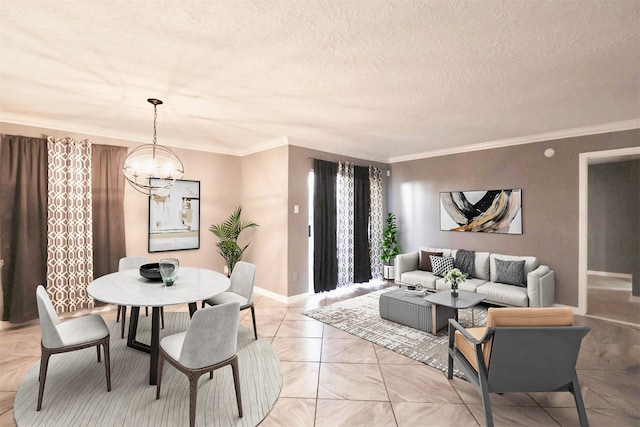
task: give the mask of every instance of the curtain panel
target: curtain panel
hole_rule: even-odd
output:
[[[316,293],[336,289],[338,278],[336,239],[337,231],[336,196],[336,184],[338,168],[337,164],[314,159],[314,282],[314,289]]]
[[[38,317],[37,305],[35,295],[37,286],[46,283],[47,263],[47,143],[46,139],[9,135],[3,135],[1,139],[0,168],[0,232],[2,236],[0,255],[5,262],[2,271],[3,309],[2,319],[15,323],[21,323]]]
[[[359,283],[368,282],[371,278],[370,245],[370,237],[369,233],[370,225],[370,188],[369,171],[368,167],[355,166],[354,170],[353,211],[353,216],[351,220],[353,224],[353,274],[352,283]]]
[[[338,162],[337,191],[337,251],[338,273],[338,282],[337,287],[342,287],[350,285],[354,283],[354,242],[355,238],[354,233],[354,164],[347,162]]]
[[[382,243],[383,217],[383,196],[382,173],[382,169],[377,167],[369,166],[370,196],[370,261],[372,278],[383,278],[383,264],[380,258],[382,253],[381,247]]]
[[[93,257],[91,177],[91,155],[92,149],[90,140],[78,141],[71,138],[57,139],[50,136],[47,140],[48,160],[48,194],[47,209],[48,213],[47,250],[47,289],[55,309],[59,313],[94,307],[94,302],[87,292],[87,287],[93,279]]]
[[[93,238],[93,277],[99,277],[117,271],[120,258],[126,257],[124,212],[124,193],[126,181],[121,169],[127,154],[127,147],[92,144],[91,168],[92,182],[91,190],[92,198]]]

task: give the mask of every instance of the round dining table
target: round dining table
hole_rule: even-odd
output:
[[[99,277],[89,284],[87,291],[90,296],[101,302],[132,307],[127,342],[127,346],[150,354],[150,362],[149,383],[153,385],[157,384],[157,369],[159,350],[160,309],[165,306],[181,304],[188,304],[191,317],[197,308],[197,301],[208,299],[228,289],[230,285],[230,281],[228,277],[220,273],[207,269],[187,267],[180,267],[173,286],[165,286],[162,281],[152,281],[141,276],[138,270],[128,270],[112,273]],[[136,339],[139,311],[141,307],[152,307],[152,326],[150,344],[142,343]]]

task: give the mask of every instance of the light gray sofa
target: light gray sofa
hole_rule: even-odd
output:
[[[532,256],[515,256],[475,251],[474,277],[460,284],[459,289],[466,291],[481,293],[487,295],[485,302],[504,306],[527,307],[542,307],[553,306],[555,299],[555,282],[554,271],[545,265],[539,265],[537,258]],[[429,291],[437,291],[451,288],[443,278],[435,275],[431,272],[420,270],[422,251],[431,252],[442,252],[444,257],[455,257],[458,250],[422,247],[417,251],[398,255],[395,259],[395,283],[413,286],[419,284]],[[515,261],[524,260],[524,272],[526,280],[526,287],[522,287],[508,284],[496,283],[496,258],[508,261]]]

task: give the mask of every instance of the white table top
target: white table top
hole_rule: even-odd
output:
[[[200,268],[180,267],[174,285],[167,288],[162,281],[152,281],[140,276],[138,269],[112,273],[95,279],[87,288],[89,295],[95,299],[107,303],[129,306],[163,306],[190,303],[209,298],[228,289],[230,285],[230,279],[222,274],[214,271]]]

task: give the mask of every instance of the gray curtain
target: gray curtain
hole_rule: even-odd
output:
[[[337,253],[337,241],[336,184],[338,167],[336,163],[327,162],[315,159],[314,165],[314,289],[316,293],[336,289],[338,280]]]
[[[371,278],[370,243],[369,229],[370,213],[370,190],[369,167],[354,166],[354,216],[353,220],[354,228],[354,277],[353,279],[354,283],[359,283],[368,282]]]
[[[92,198],[93,238],[93,276],[96,278],[118,270],[119,259],[126,256],[124,220],[124,197],[125,179],[121,169],[124,160],[127,154],[127,147],[122,147],[92,144]]]
[[[1,256],[5,262],[2,272],[3,304],[3,320],[19,323],[38,317],[35,295],[37,286],[41,284],[46,285],[47,261],[47,177],[47,139],[8,135],[4,135],[1,142],[0,169],[0,230],[2,238]]]

